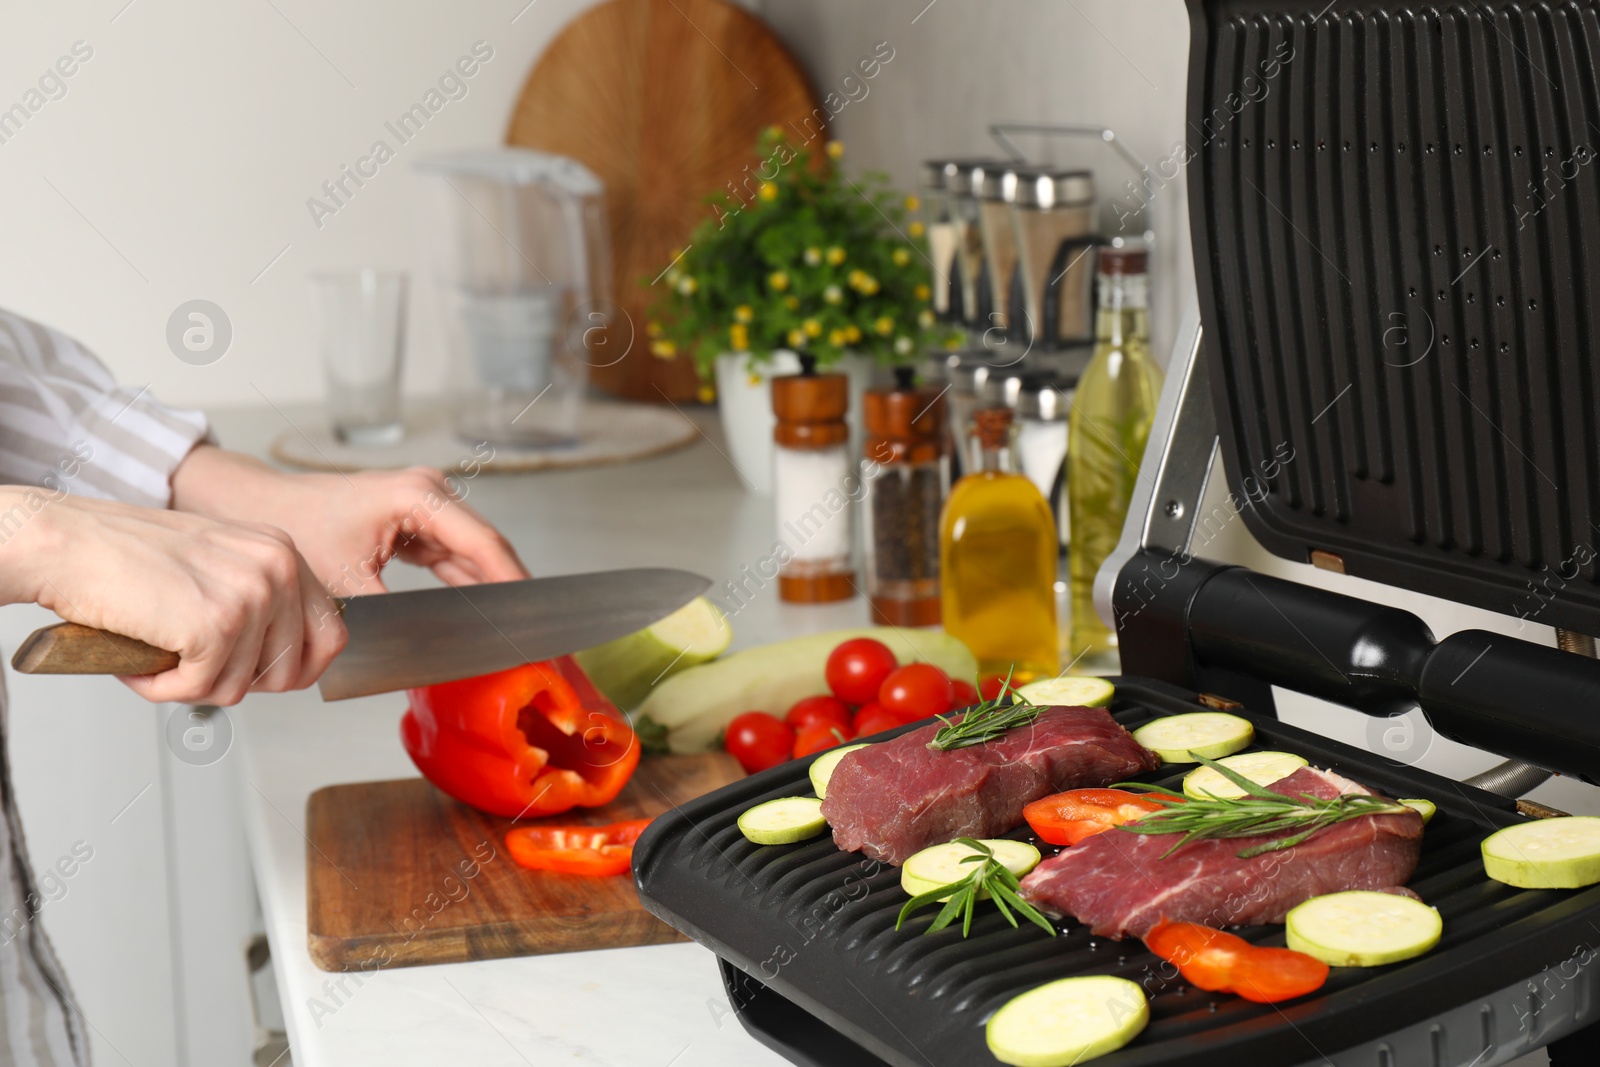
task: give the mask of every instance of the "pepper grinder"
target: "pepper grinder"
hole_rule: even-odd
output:
[[[911,367],[896,367],[896,384],[867,390],[862,403],[867,436],[864,443],[863,474],[867,494],[864,513],[867,592],[874,622],[879,625],[932,626],[941,622],[941,590],[939,580],[940,526],[941,508],[949,487],[948,439],[943,388],[931,385],[915,386]]]
[[[817,603],[848,599],[857,593],[851,559],[852,536],[850,505],[860,488],[853,476],[846,416],[849,400],[848,379],[842,373],[817,374],[814,357],[801,355],[801,373],[772,378],[772,406],[777,420],[774,432],[774,492],[780,545],[779,596],[784,602]]]

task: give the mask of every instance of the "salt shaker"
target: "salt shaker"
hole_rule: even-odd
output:
[[[851,563],[852,532],[850,505],[861,489],[852,469],[846,414],[849,400],[848,380],[844,374],[817,374],[813,357],[802,356],[801,373],[771,379],[773,409],[777,420],[774,432],[774,483],[778,537],[788,552],[780,554],[779,595],[786,602],[812,603],[849,599],[857,593]]]
[[[866,430],[862,475],[866,486],[865,529],[865,572],[873,619],[878,625],[935,626],[942,620],[939,569],[941,507],[949,486],[949,455],[943,387],[913,384],[911,367],[896,368],[896,385],[867,390],[862,403]]]

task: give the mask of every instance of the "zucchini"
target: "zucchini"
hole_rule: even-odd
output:
[[[1139,985],[1124,978],[1103,975],[1062,978],[1014,997],[997,1011],[986,1024],[986,1045],[998,1061],[1018,1067],[1068,1067],[1123,1047],[1143,1030],[1149,1021],[1149,1005]]]
[[[1577,888],[1600,883],[1600,817],[1565,816],[1531,821],[1503,829],[1485,839],[1481,847],[1485,870],[1490,878],[1515,887],[1536,889]]]
[[[1017,688],[1017,695],[1034,704],[1042,706],[1095,707],[1108,705],[1114,694],[1114,686],[1104,679],[1090,676],[1061,676],[1037,680]]]
[[[902,868],[901,885],[908,895],[916,897],[943,886],[958,882],[970,875],[976,866],[976,862],[962,862],[963,858],[978,854],[957,840],[923,849],[908,858]],[[992,850],[994,858],[1020,878],[1034,868],[1041,860],[1040,850],[1029,843],[1005,839],[992,839],[981,842]],[[984,889],[977,899],[986,899],[991,895]]]
[[[827,824],[820,811],[821,802],[815,798],[789,797],[768,801],[748,809],[738,817],[737,824],[742,834],[753,843],[764,845],[790,844],[816,837],[826,829]]]
[[[888,646],[902,665],[917,661],[930,662],[953,678],[971,678],[977,674],[977,661],[964,643],[942,632],[881,627],[836,631],[795,638],[741,651],[676,673],[655,686],[635,712],[666,728],[669,748],[677,754],[709,750],[729,721],[746,710],[766,710],[780,715],[802,697],[828,692],[824,668],[829,655],[838,644],[853,637],[873,637]]]
[[[1437,809],[1434,803],[1425,799],[1399,799],[1399,803],[1416,811],[1421,817],[1425,826],[1433,818]]]
[[[1254,739],[1254,725],[1241,717],[1221,712],[1198,712],[1159,718],[1135,730],[1132,736],[1144,747],[1153,751],[1167,764],[1198,763],[1196,755],[1215,760],[1231,755],[1248,747]]]
[[[1438,910],[1407,896],[1370,891],[1348,891],[1313,898],[1291,909],[1286,918],[1286,942],[1289,949],[1304,953],[1335,967],[1372,967],[1403,961],[1428,952],[1439,942],[1443,925]]]
[[[848,753],[869,746],[865,744],[853,744],[830,749],[817,756],[809,768],[809,775],[818,800],[825,799],[827,784],[842,758]]]
[[[1246,778],[1263,786],[1271,785],[1308,764],[1307,759],[1290,753],[1268,751],[1237,754],[1217,761]],[[1192,799],[1205,799],[1209,796],[1221,798],[1238,798],[1247,794],[1212,768],[1202,767],[1187,774],[1183,782],[1183,792]]]
[[[655,685],[683,669],[713,660],[727,650],[732,640],[732,629],[722,611],[702,595],[644,630],[574,654],[577,662],[597,688],[620,709],[631,709],[643,701]]]

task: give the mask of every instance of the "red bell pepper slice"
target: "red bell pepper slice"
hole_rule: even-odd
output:
[[[619,711],[597,691],[570,656],[407,692],[411,704],[401,723],[401,740],[416,766],[429,781],[453,798],[492,814],[520,818],[557,814],[579,807],[601,806],[616,797],[637,767],[641,749],[634,732]]]
[[[600,826],[534,826],[511,829],[506,836],[507,849],[514,861],[525,868],[589,876],[607,876],[627,873],[630,869],[633,845],[652,819],[644,818]]]
[[[1086,838],[1163,809],[1163,805],[1138,794],[1116,789],[1097,788],[1072,790],[1042,798],[1025,806],[1022,814],[1034,832],[1044,841],[1058,845],[1074,845]]]
[[[1328,965],[1306,954],[1284,948],[1256,946],[1241,937],[1195,923],[1163,921],[1143,937],[1147,947],[1158,956],[1176,965],[1185,979],[1198,988],[1210,991],[1230,992],[1257,1003],[1273,1003],[1311,993],[1322,986],[1330,973]]]

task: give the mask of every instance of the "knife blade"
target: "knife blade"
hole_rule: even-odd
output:
[[[575,652],[630,634],[660,620],[707,590],[711,580],[689,572],[663,568],[641,568],[353,597],[339,601],[350,641],[318,681],[322,698],[330,701],[452,681]],[[176,667],[178,656],[140,641],[69,622],[37,630],[20,645],[11,663],[20,673],[153,674]]]

